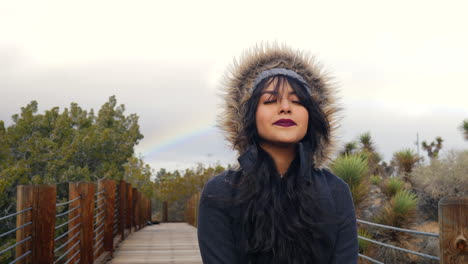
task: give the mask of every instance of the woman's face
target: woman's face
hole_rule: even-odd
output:
[[[290,84],[285,80],[277,92],[274,91],[278,79],[274,78],[263,90],[257,106],[256,115],[256,125],[258,133],[263,142],[278,145],[296,144],[303,139],[307,132],[309,115],[307,110],[301,103]]]

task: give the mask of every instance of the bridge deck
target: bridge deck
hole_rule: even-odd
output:
[[[120,244],[114,253],[114,258],[108,263],[113,264],[127,264],[131,263],[138,264],[142,263],[149,264],[159,264],[166,263],[177,264],[181,263],[188,264],[202,264],[202,262],[199,250],[197,236],[197,229],[185,223],[164,223],[162,224],[148,226],[139,231],[133,233]]]

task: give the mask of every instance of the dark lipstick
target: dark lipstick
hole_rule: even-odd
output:
[[[296,124],[293,120],[289,119],[281,119],[277,121],[273,124],[276,125],[286,127],[288,127],[296,125]]]

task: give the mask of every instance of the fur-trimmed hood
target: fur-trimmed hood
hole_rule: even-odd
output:
[[[319,145],[311,156],[316,168],[324,167],[331,157],[335,149],[337,122],[337,113],[339,109],[336,104],[335,97],[335,91],[331,84],[331,78],[323,72],[320,66],[315,62],[313,57],[300,51],[294,50],[284,45],[275,44],[271,45],[266,44],[262,45],[258,45],[245,51],[238,61],[234,60],[233,64],[229,67],[224,76],[221,87],[225,101],[224,110],[218,117],[218,127],[225,132],[226,140],[241,154],[245,152],[249,146],[247,142],[242,142],[234,147],[234,143],[239,133],[243,128],[243,111],[245,106],[251,95],[251,89],[256,78],[263,71],[274,68],[284,68],[294,71],[302,77],[308,85],[311,90],[311,96],[314,102],[317,102],[330,124],[330,133],[328,142],[322,138]]]

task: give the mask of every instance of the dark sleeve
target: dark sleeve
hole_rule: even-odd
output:
[[[335,264],[356,264],[358,259],[358,250],[357,227],[355,211],[353,201],[350,190],[347,184],[340,180],[336,190],[337,212],[341,214],[341,223],[339,227],[335,249],[334,257],[332,263]]]
[[[238,253],[236,249],[232,230],[230,217],[225,208],[222,207],[213,203],[209,200],[223,195],[226,190],[223,189],[218,179],[214,178],[205,184],[205,186],[200,199],[198,222],[198,236],[199,246],[202,258],[204,264],[238,264]]]

